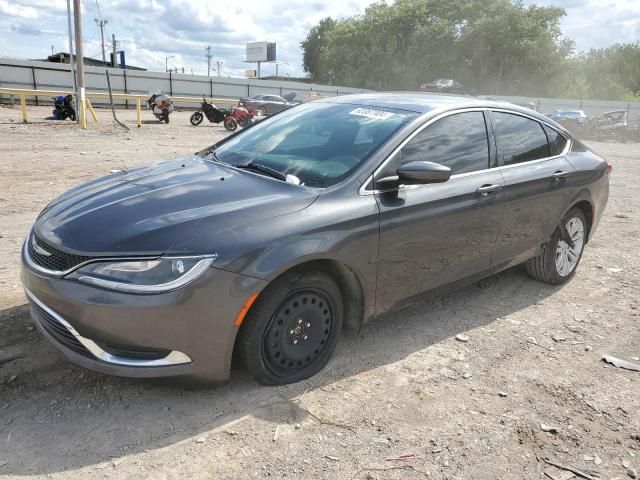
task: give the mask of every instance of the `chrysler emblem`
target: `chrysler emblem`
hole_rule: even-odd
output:
[[[50,257],[52,254],[37,244],[36,241],[35,236],[32,236],[31,242],[34,249],[37,254],[44,256]]]

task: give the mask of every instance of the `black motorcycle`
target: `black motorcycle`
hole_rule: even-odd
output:
[[[68,118],[75,122],[76,118],[76,113],[75,109],[73,105],[73,95],[68,95],[66,96],[61,96],[53,97],[54,103],[54,109],[52,113],[52,118],[55,120],[65,120]]]
[[[226,117],[230,115],[230,111],[225,109],[221,109],[217,108],[214,104],[207,102],[203,95],[203,101],[201,105],[201,109],[193,113],[190,119],[190,123],[195,126],[199,125],[203,120],[205,114],[207,118],[211,123],[218,123],[223,122]]]

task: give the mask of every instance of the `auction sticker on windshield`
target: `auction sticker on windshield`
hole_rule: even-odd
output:
[[[380,110],[365,108],[358,108],[353,110],[348,114],[362,116],[369,118],[381,120],[387,119],[393,116],[395,114],[390,112]]]

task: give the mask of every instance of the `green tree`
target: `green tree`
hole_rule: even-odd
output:
[[[381,2],[370,5],[363,14],[331,23],[330,29],[321,24],[313,28],[302,44],[306,66],[315,78],[342,84],[381,89],[396,88],[414,88],[436,77],[454,77],[479,91],[493,93],[518,91],[521,86],[514,85],[514,81],[526,81],[536,88],[541,84],[540,79],[558,66],[571,48],[570,44],[563,40],[558,26],[564,10],[552,7],[524,7],[521,3],[508,0],[398,0],[392,4]]]
[[[321,49],[325,41],[325,36],[335,25],[335,21],[328,17],[321,20],[318,25],[314,26],[309,32],[304,41],[300,44],[303,51],[303,65],[304,71],[309,73],[313,78],[319,78],[322,73],[320,62],[320,57]]]

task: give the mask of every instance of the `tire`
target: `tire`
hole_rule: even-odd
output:
[[[327,274],[317,271],[289,272],[277,279],[263,291],[245,319],[238,338],[238,349],[239,357],[250,375],[258,382],[267,385],[282,385],[297,382],[313,376],[325,367],[334,352],[343,323],[343,300],[341,292],[333,279]]]
[[[259,115],[264,116],[268,113],[266,113],[266,108],[265,106],[261,106],[257,108],[256,109],[256,115]]]
[[[196,126],[200,124],[203,120],[203,113],[198,111],[199,112],[194,112],[190,118],[190,123],[194,126]]]
[[[170,112],[166,111],[164,113],[163,111],[162,119],[164,122],[164,123],[168,124],[169,122],[169,113]]]
[[[224,121],[224,125],[225,129],[231,132],[235,131],[237,129],[238,125],[237,121],[232,117],[226,117]]]
[[[561,232],[561,226],[558,226],[549,241],[543,245],[542,250],[539,255],[527,261],[525,265],[528,274],[533,278],[539,281],[555,285],[562,284],[570,280],[574,276],[582,256],[588,227],[585,215],[579,208],[572,208],[563,218],[561,223],[574,241],[573,250],[565,241]],[[564,258],[566,262],[562,263]]]

